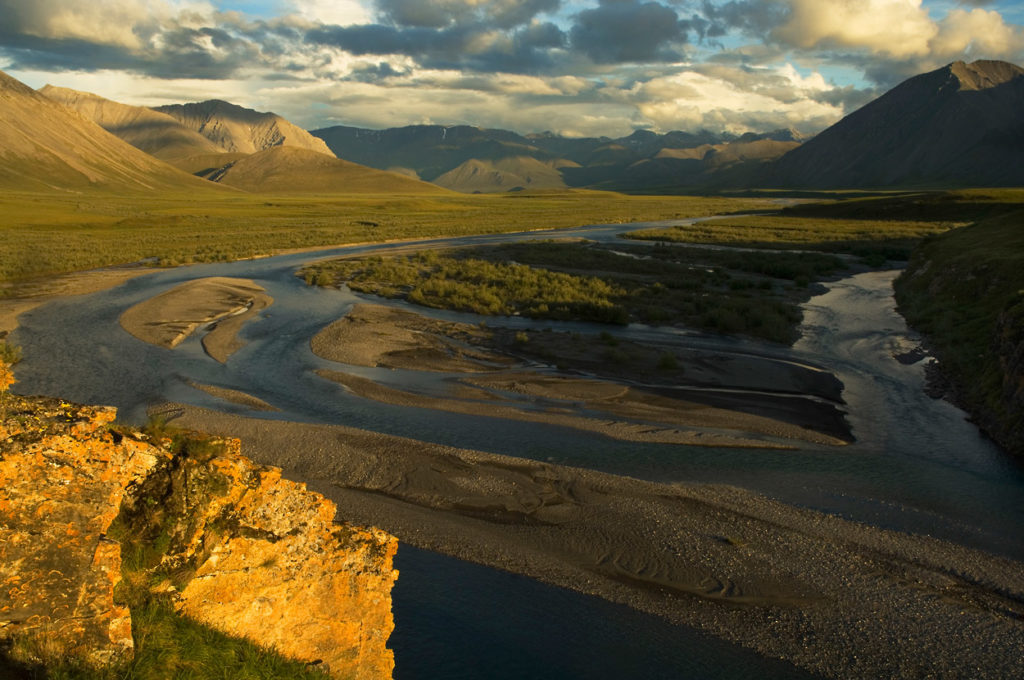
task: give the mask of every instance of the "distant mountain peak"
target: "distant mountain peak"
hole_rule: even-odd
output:
[[[1009,82],[1024,75],[1024,68],[1008,62],[992,60],[978,60],[971,63],[956,61],[946,66],[950,73],[959,81],[961,90],[979,90],[992,88]]]
[[[180,123],[204,136],[226,151],[230,152],[253,153],[275,146],[287,146],[303,148],[330,156],[334,156],[325,143],[277,114],[270,112],[261,112],[218,99],[212,99],[201,102],[163,106],[153,109],[177,119]]]

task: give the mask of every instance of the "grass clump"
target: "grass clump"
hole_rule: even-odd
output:
[[[425,251],[416,254],[384,258],[378,257],[339,260],[305,271],[304,276],[320,277],[330,271],[333,280],[342,281],[355,291],[388,297],[399,297],[424,306],[470,312],[487,315],[521,315],[537,318],[560,319],[579,319],[609,323],[626,323],[629,318],[625,309],[618,301],[628,295],[628,291],[600,278],[575,276],[520,264]]]
[[[793,287],[806,288],[810,281],[844,270],[848,264],[836,256],[819,253],[730,253],[627,245],[605,246],[583,242],[544,241],[380,257],[348,258],[311,266],[299,273],[308,281],[327,279],[331,283],[345,283],[355,291],[392,298],[401,298],[420,305],[490,315],[521,315],[539,319],[578,320],[622,325],[634,321],[650,324],[682,324],[694,328],[728,334],[744,334],[782,343],[792,342],[801,317],[797,303],[810,295],[808,291],[792,292]]]
[[[664,242],[727,245],[763,249],[797,249],[849,254],[879,266],[887,260],[907,260],[913,248],[923,237],[942,232],[963,224],[954,222],[878,221],[783,215],[771,215],[711,220],[692,225],[634,231],[624,235],[630,239]]]

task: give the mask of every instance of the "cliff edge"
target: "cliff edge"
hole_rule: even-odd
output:
[[[142,588],[184,616],[229,635],[244,638],[336,677],[372,680],[391,677],[394,661],[385,644],[393,628],[390,592],[398,573],[391,568],[398,541],[384,532],[334,522],[335,505],[300,484],[282,479],[280,469],[257,465],[241,455],[239,442],[156,430],[147,433],[113,426],[115,409],[4,394],[0,420],[0,655],[28,667],[73,661],[92,668],[109,669],[131,663],[135,650],[130,590]]]

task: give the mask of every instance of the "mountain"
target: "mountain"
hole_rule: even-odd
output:
[[[504,191],[522,186],[595,186],[612,189],[634,189],[639,185],[635,172],[636,164],[655,159],[696,153],[693,149],[702,148],[698,160],[712,147],[721,150],[733,143],[751,144],[762,141],[779,141],[790,146],[773,148],[774,158],[796,145],[802,138],[791,130],[780,130],[762,134],[747,134],[741,137],[726,133],[673,131],[663,134],[640,130],[621,138],[598,137],[586,138],[565,137],[548,132],[523,136],[511,131],[462,126],[417,125],[381,130],[373,130],[343,126],[313,130],[313,134],[323,139],[338,157],[382,169],[401,169],[438,184],[463,191]],[[681,181],[708,181],[704,174],[711,165],[701,165],[681,171],[675,162],[656,162],[644,168],[642,175],[657,186],[679,190]],[[527,158],[537,161],[529,170],[512,168]],[[560,172],[561,181],[551,175],[552,167]],[[765,159],[759,156],[755,161],[759,167]]]
[[[95,122],[109,132],[142,151],[173,164],[177,160],[197,155],[219,153],[223,150],[204,136],[186,127],[175,118],[146,107],[132,106],[109,100],[95,94],[47,85],[38,91],[49,98]]]
[[[305,149],[282,146],[274,146],[262,151],[243,156],[219,168],[212,168],[202,174],[209,180],[250,192],[269,193],[304,193],[445,194],[446,189],[399,174],[374,169]]]
[[[155,107],[155,111],[171,116],[187,128],[193,130],[214,143],[220,150],[228,152],[255,153],[277,146],[292,147],[335,156],[322,140],[275,114],[259,112],[219,100],[210,100],[205,102]]]
[[[70,110],[0,71],[0,187],[9,190],[80,190],[94,188],[118,191],[210,191],[216,188],[174,168],[114,136],[92,121]]]
[[[529,189],[563,189],[568,188],[558,168],[578,166],[571,161],[560,160],[552,161],[542,161],[528,156],[507,157],[494,162],[471,159],[435,179],[434,183],[440,186],[465,193],[488,193]]]
[[[779,160],[766,177],[767,184],[798,188],[888,187],[897,186],[1003,186],[1024,184],[1024,68],[1001,61],[978,61],[968,64],[958,61],[931,72],[913,77],[848,116]]]
[[[528,156],[542,160],[552,160],[556,157],[515,132],[463,126],[415,125],[381,130],[373,130],[343,126],[314,130],[312,134],[322,139],[339,158],[381,169],[404,168],[414,171],[421,177],[430,181],[470,160],[493,161],[511,157]]]

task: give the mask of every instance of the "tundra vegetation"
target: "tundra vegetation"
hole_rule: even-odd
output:
[[[403,196],[399,195],[260,196],[239,194],[230,196],[70,195],[7,193],[0,195],[0,213],[5,217],[0,229],[0,281],[12,281],[146,260],[162,265],[233,260],[266,255],[285,250],[350,243],[425,237],[457,236],[579,226],[587,224],[694,217],[770,208],[774,203],[760,198],[742,199],[714,197],[642,197],[603,192],[577,191],[553,194]]]
[[[924,333],[944,375],[952,384],[953,398],[972,413],[978,423],[1002,445],[1018,455],[1024,455],[1024,277],[1024,208],[1010,214],[981,221],[968,227],[927,239],[915,253],[907,269],[894,284],[900,310],[912,325]]]
[[[800,315],[797,304],[808,295],[809,282],[847,269],[843,259],[822,253],[794,253],[764,254],[667,247],[643,247],[626,244],[611,246],[582,242],[544,241],[439,251],[427,250],[397,256],[349,258],[311,265],[300,273],[310,285],[346,284],[355,291],[392,298],[402,298],[419,305],[491,315],[520,315],[536,319],[579,320],[622,325],[634,321],[651,324],[681,323],[691,327],[722,333],[740,333],[784,343],[792,342]]]

